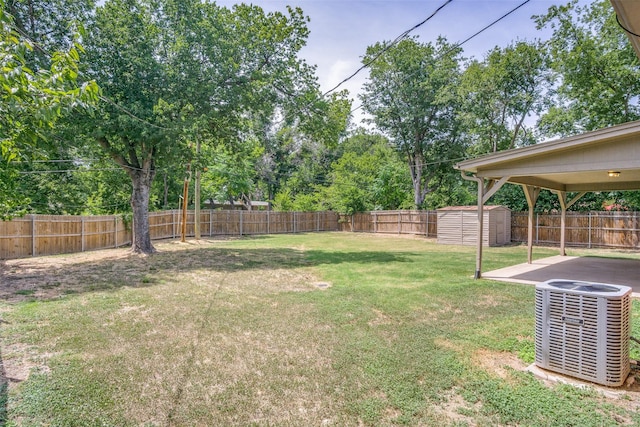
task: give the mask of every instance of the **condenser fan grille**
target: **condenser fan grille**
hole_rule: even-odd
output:
[[[629,336],[630,288],[618,286],[619,292],[602,292],[589,290],[587,282],[570,289],[565,285],[567,281],[556,281],[564,286],[554,286],[554,280],[536,286],[536,364],[540,367],[602,384],[609,385],[621,385],[625,380],[629,372]],[[616,285],[605,285],[609,287]]]

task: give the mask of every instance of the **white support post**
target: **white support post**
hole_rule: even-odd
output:
[[[529,210],[528,211],[528,263],[531,264],[532,262],[533,238],[533,231],[534,209],[536,202],[540,192],[540,188],[526,185],[522,186],[527,201]]]
[[[484,183],[482,178],[478,178],[477,211],[477,243],[476,266],[476,270],[474,274],[474,279],[480,279],[481,277],[482,258],[483,246],[483,235],[484,215],[483,211],[484,201]]]

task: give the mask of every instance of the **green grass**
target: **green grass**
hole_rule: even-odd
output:
[[[12,370],[30,369],[28,379],[10,384],[8,396],[6,426],[192,426],[197,425],[278,426],[437,425],[602,426],[640,423],[636,396],[618,401],[568,386],[548,386],[518,369],[533,361],[533,286],[472,280],[476,257],[474,247],[442,246],[427,240],[341,233],[272,236],[185,244],[167,242],[159,244],[160,253],[146,258],[127,256],[122,250],[100,253],[98,259],[56,258],[65,267],[40,278],[41,289],[24,283],[0,305],[2,320],[2,356],[10,378]],[[526,247],[490,248],[485,251],[484,270],[520,263],[526,258]],[[19,269],[39,260],[25,260],[10,266],[18,272],[5,276],[20,285]],[[639,307],[634,304],[633,328],[640,332]],[[536,249],[537,258],[558,253],[553,249]],[[320,282],[329,284],[326,290],[317,286]]]

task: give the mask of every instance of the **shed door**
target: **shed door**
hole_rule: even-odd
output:
[[[506,240],[505,233],[505,215],[504,215],[500,212],[495,215],[496,225],[496,244],[500,245],[504,244]]]

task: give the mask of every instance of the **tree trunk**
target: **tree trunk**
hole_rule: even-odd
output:
[[[414,155],[409,157],[409,165],[411,173],[414,195],[414,203],[416,209],[420,208],[424,200],[422,188],[422,179],[423,165],[421,156]]]
[[[112,157],[115,162],[123,168],[132,180],[132,195],[130,201],[133,213],[132,236],[132,252],[136,253],[149,254],[154,253],[155,249],[151,242],[149,219],[149,205],[151,185],[156,173],[154,163],[154,150],[153,146],[149,147],[142,157],[144,160],[140,163],[138,154],[133,145],[129,145],[128,155],[128,159],[113,147],[108,139],[104,135],[96,140],[100,146]]]
[[[135,170],[128,173],[131,177],[133,186],[131,201],[131,205],[133,214],[132,246],[131,250],[135,253],[150,254],[156,251],[151,241],[149,221],[149,205],[151,184],[153,179],[153,172],[144,168],[141,170]]]

